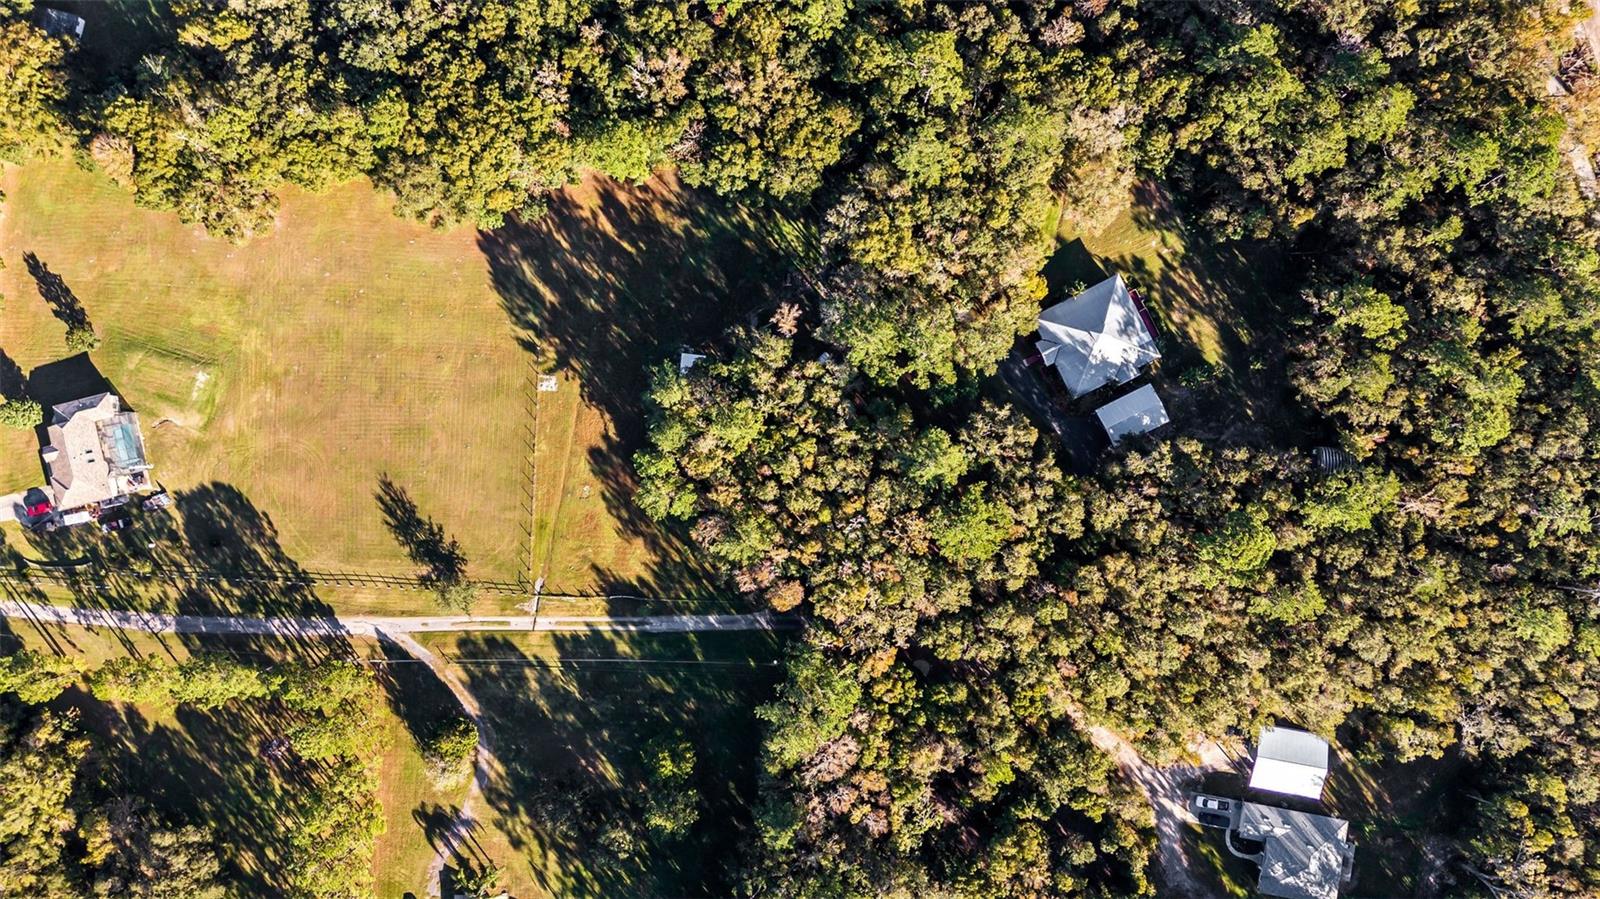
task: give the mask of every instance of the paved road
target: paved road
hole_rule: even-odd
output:
[[[765,631],[798,628],[799,619],[767,613],[639,616],[439,616],[383,616],[265,617],[186,615],[90,609],[8,600],[0,602],[0,617],[32,619],[41,623],[113,628],[151,633],[215,634],[305,636],[370,636],[435,632],[489,631],[568,632],[600,631],[613,632],[663,633]]]

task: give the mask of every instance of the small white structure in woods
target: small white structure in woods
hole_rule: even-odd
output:
[[[697,354],[686,352],[680,352],[679,365],[680,374],[685,374],[699,362],[706,357],[702,354]]]
[[[1137,377],[1143,367],[1161,358],[1152,329],[1144,312],[1120,275],[1116,275],[1063,302],[1045,309],[1038,319],[1039,340],[1036,345],[1042,360],[1056,369],[1070,394],[1076,398],[1108,384],[1123,384]]]
[[[1126,437],[1146,433],[1169,423],[1168,413],[1153,386],[1147,384],[1098,408],[1095,413],[1114,446]]]
[[[1301,797],[1320,801],[1328,775],[1330,750],[1327,742],[1314,734],[1292,729],[1267,726],[1262,730],[1249,783],[1251,789]]]

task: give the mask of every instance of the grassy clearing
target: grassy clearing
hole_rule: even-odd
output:
[[[506,886],[518,897],[730,896],[725,874],[730,852],[746,827],[756,778],[759,729],[751,709],[768,695],[778,674],[776,638],[770,635],[540,635],[430,635],[429,648],[453,659],[457,671],[483,703],[502,763],[487,791],[491,825],[476,837],[485,857],[506,866]],[[699,823],[684,838],[657,841],[646,834],[631,853],[621,857],[584,829],[594,822],[563,820],[582,803],[605,809],[605,824],[629,821],[629,806],[643,798],[646,780],[638,750],[654,735],[681,732],[694,743],[698,757],[696,784],[702,798]]]
[[[630,457],[642,440],[647,369],[685,346],[706,346],[731,318],[769,303],[763,286],[803,236],[783,222],[759,218],[661,177],[636,188],[593,179],[557,195],[547,218],[491,233],[435,232],[394,218],[383,195],[358,182],[315,196],[288,190],[276,231],[241,248],[206,239],[169,215],[136,209],[123,191],[99,176],[58,161],[5,170],[0,185],[8,197],[0,223],[0,393],[25,389],[45,403],[109,385],[141,414],[157,477],[176,493],[183,554],[226,556],[239,513],[269,529],[283,556],[301,569],[415,574],[376,498],[384,477],[461,546],[470,577],[545,577],[548,592],[706,593],[707,580],[682,542],[644,519],[633,506]],[[0,493],[42,482],[34,434],[0,432]],[[66,358],[64,319],[85,316],[104,340],[89,357]],[[531,399],[535,366],[558,376],[560,389]],[[221,494],[229,495],[230,516],[211,515]],[[512,602],[484,596],[483,611],[506,609]],[[427,608],[425,593],[393,601]]]
[[[558,195],[543,219],[482,235],[480,243],[507,311],[542,370],[557,376],[557,391],[537,394],[534,419],[536,500],[531,575],[553,592],[605,591],[690,596],[710,594],[707,573],[700,570],[682,541],[645,520],[631,502],[635,484],[630,458],[643,443],[646,423],[643,398],[652,368],[675,363],[681,349],[710,350],[727,325],[776,304],[771,288],[808,241],[805,233],[787,220],[757,214],[682,186],[669,172],[636,187],[592,177]]]
[[[1447,836],[1455,822],[1463,819],[1469,799],[1459,788],[1468,762],[1457,752],[1448,752],[1442,759],[1423,759],[1408,763],[1362,763],[1338,745],[1327,795],[1332,812],[1351,821],[1352,838],[1357,842],[1356,868],[1350,896],[1414,897],[1440,894],[1453,852]]]
[[[1136,189],[1134,203],[1097,236],[1074,233],[1057,214],[1053,228],[1058,248],[1044,270],[1052,302],[1071,295],[1075,284],[1092,284],[1112,274],[1121,274],[1142,296],[1156,321],[1163,357],[1156,376],[1158,387],[1182,430],[1210,437],[1257,442],[1296,443],[1306,424],[1296,407],[1286,375],[1285,317],[1294,314],[1291,293],[1296,287],[1284,259],[1250,242],[1222,244],[1189,227],[1177,205],[1161,186],[1147,183]]]
[[[1254,894],[1258,871],[1253,865],[1230,854],[1224,844],[1225,832],[1219,829],[1206,828],[1190,823],[1184,827],[1181,837],[1183,850],[1197,876],[1196,880],[1203,886],[1208,896],[1246,899]]]
[[[29,378],[29,391],[46,402],[75,391],[97,370],[141,415],[157,477],[177,494],[227,485],[270,520],[286,553],[304,567],[410,572],[373,496],[386,473],[462,543],[473,574],[514,577],[521,564],[518,494],[524,445],[515,426],[528,370],[468,232],[438,233],[394,219],[380,195],[355,184],[315,197],[292,191],[284,199],[281,225],[274,233],[238,249],[197,235],[170,215],[138,210],[117,186],[63,162],[7,171],[5,219],[0,226],[0,290],[8,298],[0,324],[0,347]],[[64,363],[63,325],[42,297],[39,284],[58,277],[104,340],[91,359]],[[0,446],[0,483],[19,488],[41,480],[33,435],[9,432]]]

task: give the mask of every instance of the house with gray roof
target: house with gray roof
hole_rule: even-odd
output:
[[[1349,822],[1334,817],[1246,802],[1240,807],[1236,826],[1229,831],[1228,849],[1235,855],[1255,862],[1260,870],[1258,890],[1262,895],[1284,899],[1335,899],[1341,887],[1349,881],[1353,870],[1354,845],[1349,841]],[[1261,845],[1259,850],[1240,848],[1235,845],[1235,839]]]
[[[148,462],[136,413],[123,409],[120,399],[112,393],[102,393],[53,406],[46,431],[49,442],[41,451],[55,510],[63,514],[125,500],[131,495],[148,491],[151,485]]]

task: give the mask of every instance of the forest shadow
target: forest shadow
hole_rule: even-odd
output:
[[[645,517],[632,502],[638,483],[631,456],[644,445],[651,371],[674,364],[681,349],[713,350],[731,322],[755,317],[778,302],[773,288],[792,268],[793,242],[775,213],[756,211],[678,184],[674,175],[665,172],[638,187],[598,178],[551,196],[548,213],[534,221],[515,221],[494,231],[480,233],[478,241],[511,324],[541,371],[565,371],[577,380],[582,399],[604,417],[605,432],[586,460],[605,492],[607,510],[625,534],[641,541],[662,564],[651,578],[611,587],[647,590],[704,588],[709,575],[685,540]]]
[[[85,18],[84,34],[76,52],[83,60],[74,64],[74,72],[97,84],[110,82],[131,83],[136,79],[122,74],[148,53],[173,44],[175,33],[175,17],[170,4],[161,0],[52,0],[48,5]]]
[[[249,649],[289,650],[306,658],[347,657],[354,654],[344,633],[334,622],[334,609],[317,595],[311,576],[282,548],[273,519],[233,485],[216,482],[174,492],[171,509],[146,510],[130,503],[131,526],[109,535],[90,524],[27,536],[36,554],[73,563],[54,570],[51,582],[66,588],[78,608],[138,612],[167,612],[194,615],[294,618],[269,634],[235,636],[235,641]],[[180,638],[186,643],[204,636],[186,635]]]
[[[548,653],[531,651],[538,645],[502,636],[470,636],[457,646],[461,656],[498,661],[464,666],[466,682],[480,701],[495,737],[500,765],[484,793],[521,866],[531,858],[550,858],[552,866],[525,871],[543,890],[573,897],[732,895],[727,849],[748,836],[758,763],[759,726],[752,710],[769,695],[777,675],[775,639],[770,635],[620,635],[606,631],[555,634]],[[644,824],[644,803],[654,792],[643,750],[654,738],[689,739],[698,755],[692,785],[699,797],[699,818],[686,834],[663,837]]]

